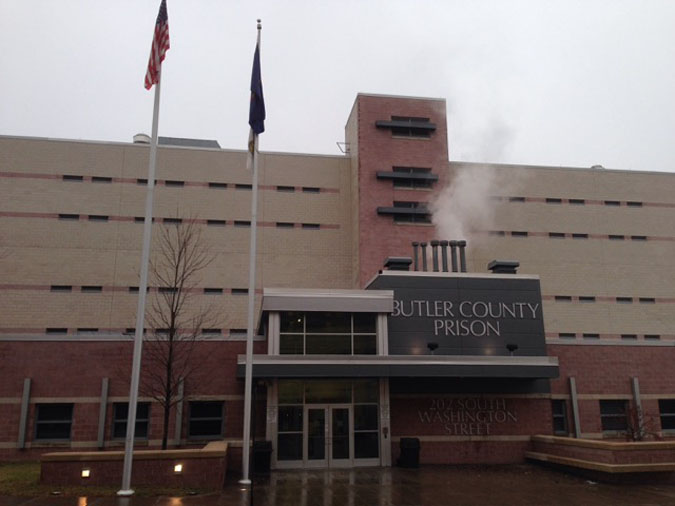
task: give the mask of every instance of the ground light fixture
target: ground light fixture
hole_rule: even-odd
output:
[[[183,464],[179,463],[174,465],[174,472],[175,474],[179,474],[182,473],[183,469]]]
[[[433,356],[435,354],[435,350],[439,347],[438,343],[434,342],[429,342],[428,344],[427,342],[427,347]]]
[[[89,468],[85,468],[81,470],[81,477],[84,478],[89,478],[91,474],[91,470]]]
[[[509,352],[510,352],[510,356],[513,356],[515,351],[520,347],[516,344],[507,344],[506,347]]]

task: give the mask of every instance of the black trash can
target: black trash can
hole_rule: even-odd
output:
[[[420,442],[418,438],[400,438],[400,456],[398,460],[398,464],[400,467],[411,468],[418,468],[419,464]]]
[[[267,474],[270,472],[270,468],[272,448],[272,441],[255,441],[253,445],[253,472],[256,474]]]

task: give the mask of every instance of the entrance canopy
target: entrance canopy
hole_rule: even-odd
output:
[[[382,356],[287,355],[283,356],[257,355],[253,359],[253,376],[261,378],[316,378],[339,377],[349,378],[364,377],[465,377],[534,379],[541,378],[557,378],[559,371],[557,357],[523,356]],[[243,377],[245,368],[245,356],[239,355],[238,360],[237,376]]]

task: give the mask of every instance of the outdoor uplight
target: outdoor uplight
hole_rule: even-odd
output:
[[[84,478],[89,478],[91,473],[90,469],[86,468],[81,470],[81,477]]]
[[[174,467],[174,472],[177,474],[182,473],[183,467],[183,465],[181,464],[175,464]]]

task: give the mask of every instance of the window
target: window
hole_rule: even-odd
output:
[[[83,176],[79,175],[63,175],[62,177],[63,181],[72,181],[79,182],[83,181]]]
[[[71,432],[73,409],[73,403],[68,404],[38,404],[36,408],[35,435],[35,440],[70,440],[71,436]]]
[[[574,205],[585,205],[585,200],[583,199],[569,199],[569,204]]]
[[[624,240],[625,238],[625,236],[621,235],[613,235],[611,234],[607,237],[611,240]]]
[[[599,400],[602,430],[608,432],[627,431],[627,418],[628,402],[625,400]]]
[[[281,312],[280,339],[280,354],[305,354],[372,355],[376,354],[376,315],[372,313],[302,312]]]
[[[617,303],[628,304],[632,304],[633,302],[633,298],[631,297],[616,297],[616,301]]]
[[[318,187],[302,187],[302,192],[307,193],[320,193],[320,188]]]
[[[302,223],[302,229],[305,229],[316,230],[320,229],[320,224],[312,223]]]
[[[594,296],[579,296],[579,302],[586,303],[592,303],[596,302],[596,297]]]
[[[658,401],[659,405],[659,409],[661,422],[661,426],[662,430],[667,431],[671,431],[675,430],[675,399],[662,399]]]
[[[112,183],[112,177],[94,176],[92,178],[92,182],[97,183]]]
[[[204,294],[209,294],[214,295],[223,294],[223,291],[225,291],[221,288],[204,288],[203,291]]]
[[[58,219],[61,220],[71,220],[76,221],[74,220],[79,220],[79,215],[77,214],[69,214],[61,213],[58,215]]]
[[[584,233],[573,233],[572,236],[573,239],[588,239],[588,234]]]
[[[558,336],[559,338],[572,339],[576,338],[576,334],[574,333],[559,333]]]
[[[209,188],[218,189],[225,189],[229,186],[228,185],[227,183],[217,182],[209,182],[208,185]]]
[[[560,204],[562,203],[562,199],[560,198],[546,198],[545,200],[547,204]]]
[[[67,328],[46,328],[46,334],[51,335],[63,335],[67,334],[68,330]]]
[[[214,401],[194,402],[194,401],[189,404],[188,438],[209,439],[221,438],[223,431],[223,416],[224,406],[222,401]]]
[[[163,218],[163,220],[162,220],[164,224],[180,224],[182,223],[182,219],[178,218]]]
[[[378,207],[377,212],[380,214],[389,214],[393,215],[394,222],[405,223],[431,223],[431,215],[427,208],[426,202],[398,201],[394,201],[393,207]]]
[[[50,290],[50,291],[55,292],[71,292],[72,290],[72,286],[70,285],[51,285]]]
[[[148,180],[146,179],[138,178],[135,182],[139,185],[146,185],[148,184]],[[155,179],[154,184],[155,187],[157,185],[157,181]]]
[[[207,220],[207,226],[226,226],[226,220]]]
[[[553,232],[551,232],[548,234],[550,238],[557,238],[564,239],[565,237],[565,233]]]
[[[184,181],[172,180],[166,180],[165,182],[165,186],[170,187],[182,187],[186,184],[185,183]]]
[[[248,289],[244,288],[233,288],[232,287],[231,292],[233,295],[247,295],[248,293]]]
[[[276,228],[293,228],[294,226],[295,225],[291,222],[276,222]]]
[[[655,304],[656,301],[655,298],[651,297],[640,297],[639,300],[640,303],[645,304]]]
[[[217,335],[222,335],[222,329],[218,328],[202,328],[202,334],[205,335],[212,335],[210,336]]]
[[[642,207],[643,203],[638,201],[629,201],[625,204],[629,207]]]
[[[512,237],[526,237],[528,236],[528,232],[526,231],[512,231],[511,234]]]
[[[647,236],[641,235],[631,235],[631,240],[636,241],[645,241],[647,240]]]
[[[88,285],[86,286],[82,286],[81,288],[81,292],[88,293],[98,293],[102,292],[102,286]]]
[[[234,226],[237,227],[241,227],[243,228],[252,226],[250,221],[239,220],[235,220],[234,222]]]
[[[552,399],[552,412],[553,430],[554,434],[559,435],[567,435],[569,431],[567,425],[567,416],[566,401],[562,399]]]
[[[235,184],[235,189],[240,190],[252,190],[252,184]]]
[[[293,186],[277,186],[276,189],[279,192],[295,192],[295,187]]]
[[[398,136],[420,138],[429,138],[436,127],[435,125],[430,122],[430,118],[398,116],[391,116],[391,121],[376,121],[376,127],[381,128],[390,128],[393,136]]]
[[[556,302],[570,302],[572,301],[572,297],[570,296],[556,295],[554,298]]]
[[[525,202],[525,197],[515,196],[511,197],[509,197],[508,200],[510,202]]]
[[[112,439],[124,439],[126,436],[129,403],[113,403]],[[134,439],[147,439],[148,435],[150,402],[137,402],[136,417]]]
[[[583,333],[582,336],[587,339],[599,339],[600,337],[601,336],[597,333]]]
[[[628,340],[635,340],[637,339],[637,335],[635,334],[621,334],[621,339]]]
[[[109,216],[105,215],[89,215],[88,217],[89,221],[108,222],[109,220]]]
[[[505,236],[505,231],[493,230],[491,231],[489,231],[488,234],[492,236]]]
[[[654,334],[645,334],[644,337],[644,339],[649,340],[658,340],[660,339],[660,335]]]
[[[431,168],[407,167],[397,167],[395,166],[392,173],[379,173],[378,178],[385,176],[391,178],[393,183],[393,188],[419,189],[422,188],[427,189],[432,187],[434,183],[438,180],[438,176],[431,174]]]
[[[620,201],[606,200],[604,201],[604,205],[609,206],[620,206]]]
[[[134,220],[135,223],[143,223],[145,222],[145,218],[143,217],[135,217]],[[153,224],[156,220],[156,218],[153,217],[151,221]]]

